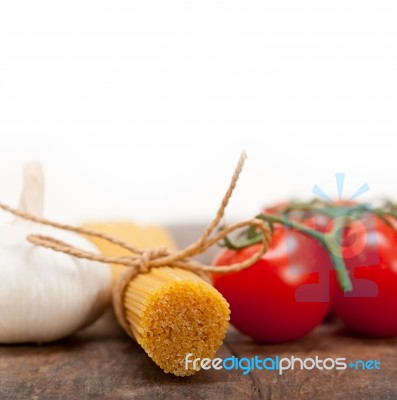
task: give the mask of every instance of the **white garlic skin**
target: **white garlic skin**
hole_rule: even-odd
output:
[[[52,236],[89,251],[96,251],[92,244],[78,235],[42,227],[35,224],[18,223],[0,227],[0,343],[11,343],[34,342],[40,343],[57,340],[67,336],[94,321],[111,302],[111,272],[109,266],[104,264],[75,258],[71,256],[33,245],[25,239],[29,233],[40,233]]]
[[[27,241],[28,234],[39,234],[51,236],[74,246],[97,253],[96,248],[82,236],[17,218],[14,222],[0,226],[0,343],[26,343],[31,342],[42,343],[57,340],[70,335],[94,321],[111,304],[111,287],[112,277],[110,267],[106,264],[85,260],[34,245]],[[25,166],[24,177],[24,186],[21,197],[20,209],[31,214],[40,216],[43,210],[44,196],[44,180],[41,166],[35,162]]]

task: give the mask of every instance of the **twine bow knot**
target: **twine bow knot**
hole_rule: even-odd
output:
[[[148,249],[142,252],[142,253],[136,260],[137,262],[136,267],[137,273],[145,273],[149,272],[151,268],[151,264],[152,260],[167,256],[170,254],[165,246],[160,247]]]

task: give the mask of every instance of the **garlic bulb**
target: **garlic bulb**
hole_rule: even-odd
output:
[[[12,223],[0,225],[0,343],[45,342],[56,340],[67,336],[94,321],[111,302],[111,271],[109,265],[75,258],[65,254],[51,251],[33,245],[26,240],[27,235],[35,233],[52,236],[89,251],[96,251],[95,247],[82,236],[16,218]],[[39,164],[31,163],[24,168],[24,186],[21,197],[20,209],[31,214],[41,216],[43,208],[43,195],[44,191],[43,174]]]

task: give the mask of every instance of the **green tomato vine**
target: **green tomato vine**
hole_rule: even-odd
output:
[[[390,219],[397,220],[397,205],[389,201],[385,201],[382,207],[374,208],[367,204],[342,205],[335,203],[315,199],[308,202],[292,202],[287,206],[282,209],[276,214],[262,213],[257,215],[256,218],[267,222],[272,232],[276,224],[298,231],[318,241],[325,249],[330,257],[337,276],[338,282],[342,290],[346,292],[353,290],[352,282],[346,267],[342,254],[342,247],[341,245],[343,232],[348,224],[355,219],[361,219],[364,214],[370,213],[376,216],[390,226],[394,228],[396,226],[391,223]],[[233,250],[239,250],[252,245],[262,242],[262,233],[258,231],[255,227],[251,227],[243,232],[236,240],[232,240],[226,236],[221,245]],[[314,216],[316,214],[322,214],[327,216],[332,222],[332,229],[324,233],[306,226],[299,222]]]

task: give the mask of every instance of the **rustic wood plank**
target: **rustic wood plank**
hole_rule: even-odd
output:
[[[373,339],[358,337],[344,329],[339,322],[334,322],[322,325],[309,335],[296,342],[279,345],[258,344],[234,331],[229,334],[227,344],[233,354],[239,357],[253,357],[257,355],[262,358],[280,356],[280,358],[293,356],[302,358],[319,356],[322,360],[328,357],[346,357],[348,361],[360,359],[376,359],[380,361],[381,371],[357,371],[352,369],[324,371],[314,369],[310,371],[303,370],[285,371],[281,377],[276,371],[255,371],[251,373],[262,398],[267,399],[285,399],[306,398],[323,400],[330,399],[397,399],[397,338],[391,339]]]
[[[181,398],[192,399],[223,398],[221,397],[256,399],[256,391],[250,380],[245,379],[236,371],[232,373],[225,371],[209,371],[192,377],[180,378],[165,373],[157,367],[141,348],[120,330],[111,312],[109,312],[92,326],[68,339],[51,344],[40,346],[30,345],[0,346],[0,399],[60,399],[83,398],[124,399],[144,398],[159,399],[177,399]],[[219,352],[219,357],[231,357],[227,347],[223,346]]]
[[[142,349],[128,338],[118,327],[112,315],[108,313],[91,327],[68,339],[46,346],[0,346],[0,386],[2,399],[42,399],[93,398],[116,399],[149,397],[155,399],[170,398],[205,399],[209,398],[242,399],[295,399],[299,398],[322,399],[397,399],[397,339],[383,340],[374,340],[355,337],[344,331],[336,323],[324,325],[308,336],[297,342],[280,345],[260,345],[232,329],[228,332],[227,342],[219,351],[218,356],[224,358],[233,355],[240,357],[252,357],[256,355],[263,357],[285,356],[308,357],[346,357],[350,359],[377,359],[381,361],[381,371],[354,371],[349,369],[344,371],[287,371],[281,376],[272,371],[254,371],[245,376],[239,371],[212,370],[201,371],[194,376],[186,378],[179,378],[163,373],[147,356]]]

